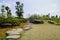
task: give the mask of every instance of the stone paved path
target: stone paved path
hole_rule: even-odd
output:
[[[31,29],[30,24],[28,21],[25,26],[23,27],[25,28],[20,28],[9,30],[6,32],[6,40],[20,40],[21,36],[24,32],[26,30],[27,30]]]
[[[50,24],[46,23],[44,24],[31,24],[32,29],[31,29],[27,31],[22,35],[21,40],[60,40],[60,26]]]

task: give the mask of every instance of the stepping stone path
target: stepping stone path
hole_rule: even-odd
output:
[[[24,27],[24,28],[13,29],[6,32],[6,37],[7,35],[6,40],[17,40],[21,37],[21,33],[26,30],[31,29],[30,23],[27,22],[25,26]]]
[[[19,29],[12,29],[11,31],[7,31],[6,34],[9,35],[18,35],[24,30],[21,28]]]
[[[30,25],[26,25],[23,29],[23,30],[27,30],[31,29]]]
[[[11,31],[7,31],[6,34],[7,38],[6,36],[6,40],[16,40],[20,38],[22,36],[20,36],[22,31],[24,30],[21,28],[19,29],[12,29]]]
[[[31,24],[28,22],[27,22],[23,29],[23,30],[27,30],[31,29]]]

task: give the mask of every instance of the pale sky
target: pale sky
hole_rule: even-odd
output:
[[[12,11],[13,16],[15,16],[15,9],[16,1],[21,1],[19,2],[24,3],[24,17],[27,17],[33,14],[37,14],[41,15],[50,13],[52,15],[59,15],[60,17],[60,0],[0,0],[0,8],[1,10],[1,5],[4,4],[8,6],[9,6]]]

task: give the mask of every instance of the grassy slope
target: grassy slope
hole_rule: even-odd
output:
[[[50,24],[46,23],[44,24],[31,24],[32,29],[25,32],[22,37],[21,40],[60,40],[60,26]]]

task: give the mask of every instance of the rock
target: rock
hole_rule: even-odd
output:
[[[31,29],[31,26],[29,25],[27,25],[22,29],[27,30]]]
[[[45,23],[41,20],[34,20],[33,23],[36,24],[42,24]]]
[[[20,29],[14,29],[10,31],[8,31],[6,32],[6,36],[11,35],[20,35],[23,30],[24,29],[18,28]]]
[[[9,31],[6,32],[6,37],[7,35],[6,40],[18,40],[19,39],[21,35],[20,35],[23,30],[22,28],[17,28],[19,29],[13,29]]]
[[[54,21],[48,21],[48,23],[53,24],[55,24]]]
[[[8,31],[5,33],[9,33],[8,34],[13,32],[15,31]]]
[[[8,33],[8,35],[20,35],[20,33],[16,32],[10,32],[12,33]]]
[[[12,31],[16,31],[18,29],[12,29]]]
[[[14,31],[8,31],[6,32],[7,36],[10,35],[14,35],[17,34],[15,35],[19,34],[21,34]]]
[[[7,35],[6,40],[15,40],[16,38],[16,40],[20,38],[20,35],[14,35],[12,36],[8,36]]]
[[[16,31],[20,33],[24,30],[22,28],[18,28]]]
[[[10,23],[4,23],[0,25],[4,27],[12,26],[12,24]]]

